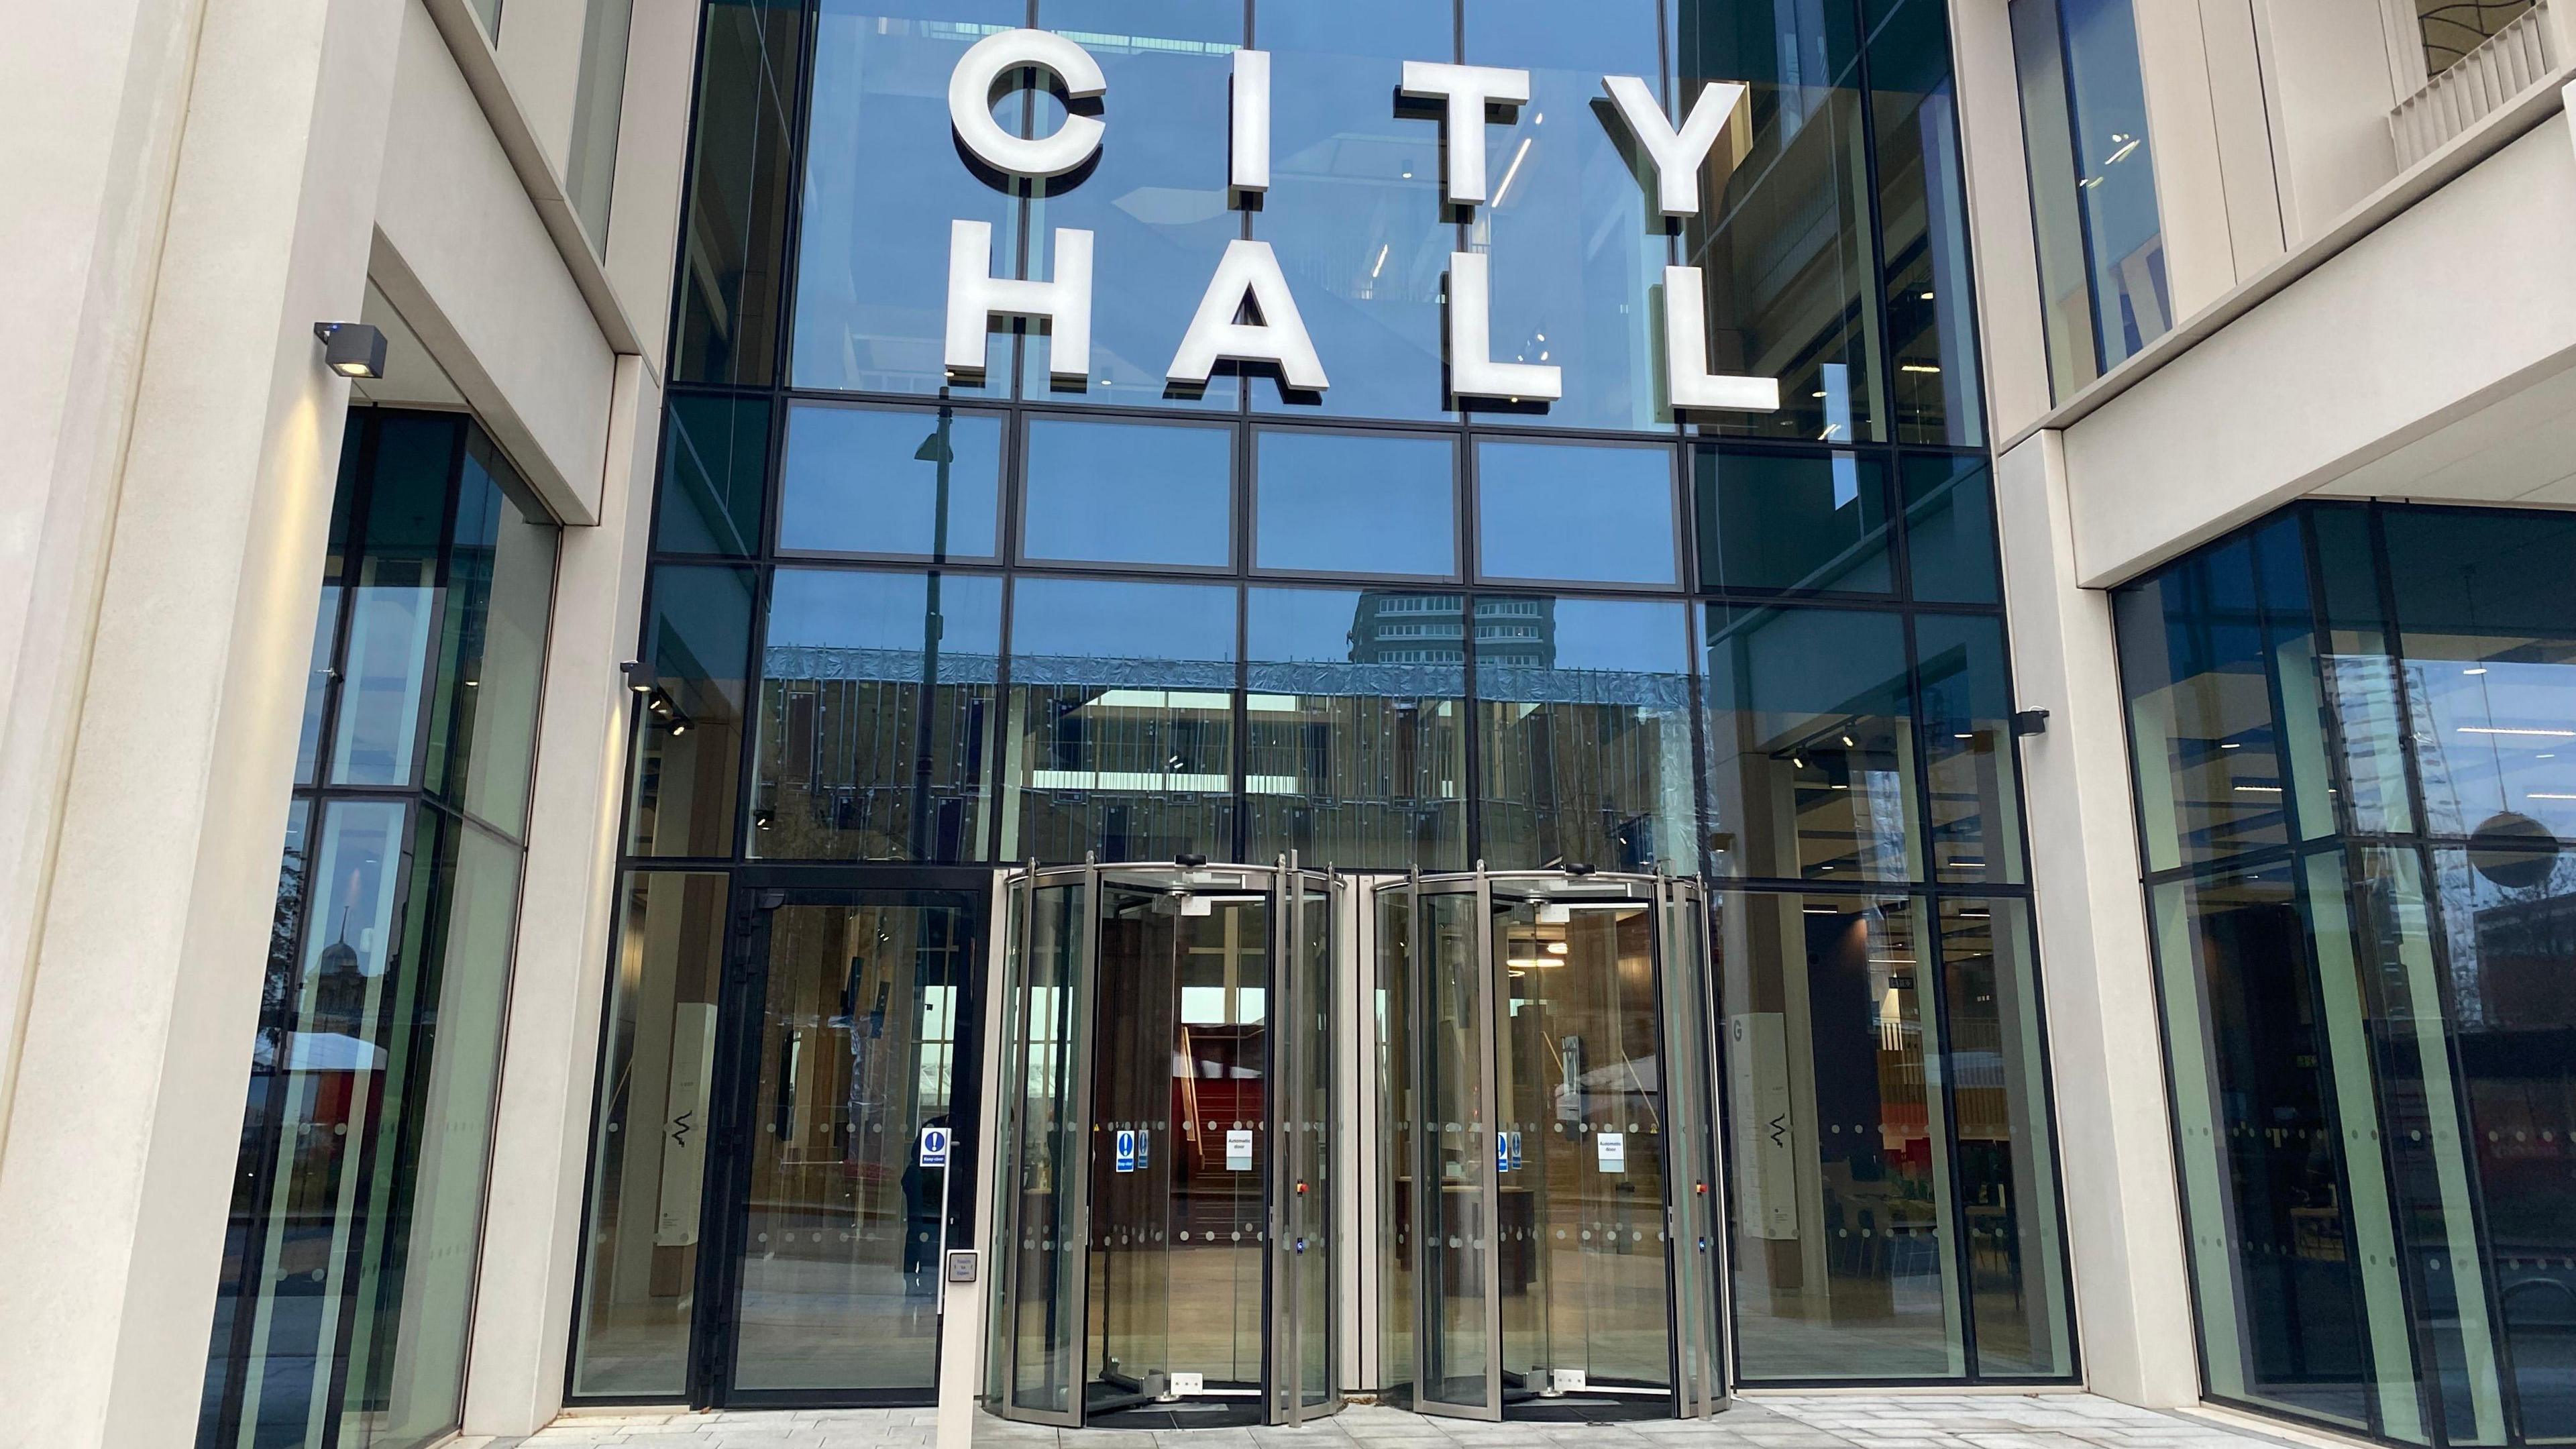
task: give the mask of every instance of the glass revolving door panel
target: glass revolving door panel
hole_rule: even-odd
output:
[[[1323,1164],[1330,1151],[1330,881],[1292,868],[1179,865],[1037,871],[1015,877],[1004,1056],[1006,1125],[998,1211],[991,1405],[1007,1416],[1072,1426],[1113,1416],[1142,1428],[1219,1421],[1291,1423],[1336,1401],[1330,1334],[1331,1233]]]

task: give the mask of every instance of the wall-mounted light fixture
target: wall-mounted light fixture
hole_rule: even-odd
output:
[[[387,356],[387,343],[384,333],[374,326],[353,322],[323,322],[315,324],[314,334],[326,344],[325,361],[334,371],[351,378],[377,379],[383,377]]]
[[[641,660],[630,660],[622,663],[620,667],[630,689],[639,694],[649,694],[656,688],[655,683]]]
[[[2010,717],[2011,731],[2017,737],[2026,737],[2045,733],[2050,713],[2046,708],[2016,711]]]

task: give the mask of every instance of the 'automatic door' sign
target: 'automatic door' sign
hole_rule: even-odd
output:
[[[993,276],[990,223],[952,220],[943,365],[963,381],[982,378],[992,317],[1046,321],[1049,374],[1060,385],[1081,388],[1090,374],[1092,232],[1055,228],[1049,280]],[[1000,173],[1031,179],[1067,175],[1088,163],[1102,145],[1107,123],[1098,116],[1070,111],[1048,136],[1014,136],[995,120],[992,107],[1003,87],[1031,69],[1047,71],[1070,101],[1099,101],[1107,79],[1092,56],[1071,39],[1034,28],[990,34],[967,50],[950,76],[947,105],[958,140],[973,156]],[[1271,247],[1259,240],[1230,241],[1166,371],[1174,384],[1205,385],[1220,362],[1275,367],[1290,390],[1320,395],[1330,382]],[[1654,168],[1657,205],[1664,218],[1694,217],[1701,209],[1699,170],[1745,94],[1741,83],[1708,84],[1676,129],[1642,78],[1613,75],[1602,80],[1616,113]],[[1526,70],[1410,61],[1402,63],[1401,96],[1441,107],[1446,201],[1459,209],[1486,203],[1485,122],[1489,108],[1524,105],[1531,90]],[[1553,364],[1493,361],[1488,337],[1490,256],[1461,250],[1450,254],[1446,305],[1451,391],[1457,398],[1530,403],[1561,398],[1561,373]],[[1713,374],[1707,368],[1704,278],[1696,267],[1664,268],[1663,353],[1667,396],[1678,411],[1776,411],[1780,404],[1777,379]],[[1228,182],[1237,201],[1261,195],[1270,184],[1270,57],[1265,51],[1234,52]]]

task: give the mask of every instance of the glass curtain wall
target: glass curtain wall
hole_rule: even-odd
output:
[[[2576,537],[2564,515],[2318,504],[2278,515],[2121,590],[2116,604],[2207,1393],[2407,1444],[2540,1443],[2576,1439],[2576,1232],[2564,1203],[2576,1176],[2576,950],[2563,927],[2576,894],[2576,612],[2554,560]]]
[[[206,1449],[423,1445],[459,1423],[490,1130],[508,985],[558,533],[477,426],[461,416],[352,409],[334,504],[298,761],[204,1387],[198,1443]]]
[[[1819,1173],[1845,1112],[1804,1102],[1778,1196],[1815,1265],[1746,1311],[1805,1325],[1805,1350],[1746,1362],[1747,1377],[1793,1381],[1857,1372],[1851,1346],[1899,1339],[1887,1377],[2072,1377],[2024,873],[1945,13],[1938,0],[1636,0],[1579,9],[1513,0],[1305,0],[1208,13],[1077,0],[720,0],[708,7],[673,353],[627,850],[646,898],[808,861],[911,870],[1026,860],[1271,859],[1366,870],[1567,865],[1727,876],[1730,921],[1820,892],[1915,925],[1894,1007],[1885,980],[1826,1029],[1860,1031],[1885,1090],[1872,1153]],[[1109,76],[1098,163],[1038,186],[969,169],[950,133],[946,77],[977,38],[1019,24],[1072,35]],[[1055,228],[1095,233],[1093,370],[1078,389],[1037,371],[1046,337],[995,323],[981,381],[946,376],[942,311],[952,218],[991,224],[995,275],[1047,278]],[[1333,381],[1322,394],[1290,394],[1258,369],[1175,390],[1160,372],[1227,241],[1269,244]],[[678,1241],[620,1258],[621,1298],[586,1308],[575,1392],[679,1396],[688,1380]],[[1709,162],[1700,217],[1665,222],[1600,97],[1608,73],[1642,76],[1673,111],[1719,80],[1747,83],[1745,109]],[[1460,216],[1440,203],[1441,123],[1392,97],[1404,59],[1528,68],[1533,99],[1487,123],[1488,203]],[[1458,408],[1443,384],[1445,271],[1458,250],[1490,257],[1494,356],[1563,368],[1557,404]],[[1780,378],[1781,411],[1677,420],[1660,397],[1663,267],[1705,270],[1713,368]],[[722,929],[703,902],[622,960],[617,1012],[648,1024],[700,989]],[[1257,209],[1232,206],[1223,174],[1229,56],[1248,44],[1273,56],[1273,184]],[[1724,968],[1775,1000],[1810,992],[1807,937],[1740,935]],[[1807,1031],[1734,1088],[1778,1096],[1854,1047]],[[1902,1221],[1907,1247],[1826,1272],[1824,1242],[1868,1213],[1873,1246]],[[1051,131],[1062,102],[1030,90],[997,101],[1005,125]],[[644,1024],[602,1080],[668,1053]]]

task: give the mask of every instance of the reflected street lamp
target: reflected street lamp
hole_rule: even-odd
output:
[[[942,577],[937,565],[945,562],[951,466],[955,458],[950,440],[954,410],[944,405],[939,409],[937,427],[916,450],[914,459],[935,464],[933,567],[926,578],[920,701],[918,707],[917,750],[910,825],[912,857],[916,863],[928,857],[928,818],[933,759],[933,704],[938,676],[938,651],[945,624],[940,611]]]

